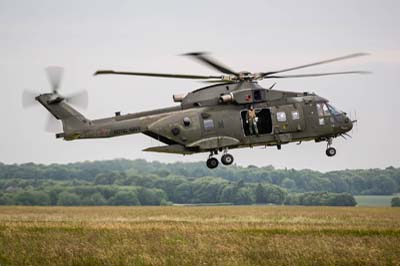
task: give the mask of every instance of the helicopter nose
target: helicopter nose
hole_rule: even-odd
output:
[[[343,114],[344,118],[343,124],[341,125],[341,129],[345,132],[346,132],[350,131],[353,127],[353,121],[351,121],[351,119],[345,114]]]

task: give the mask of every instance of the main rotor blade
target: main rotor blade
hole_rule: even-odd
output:
[[[22,104],[23,108],[27,108],[32,106],[36,104],[37,103],[35,99],[35,97],[39,94],[32,91],[26,90],[24,90],[22,96]]]
[[[206,56],[206,53],[202,52],[194,52],[190,53],[187,53],[182,55],[189,56],[190,56],[196,59],[206,65],[210,66],[215,69],[225,74],[234,75],[234,76],[238,76],[239,74],[213,59],[212,59],[208,56]]]
[[[370,55],[367,53],[356,53],[352,54],[340,57],[330,59],[317,62],[299,66],[275,71],[266,72],[262,73],[262,75],[263,77],[278,73],[280,73],[295,70],[305,68],[318,65],[329,63],[339,61],[353,58],[363,56]]]
[[[276,79],[287,78],[294,78],[313,77],[327,76],[334,75],[353,74],[369,74],[372,72],[364,71],[349,71],[345,72],[340,72],[322,73],[307,74],[289,75],[269,75],[264,77],[264,79],[271,79],[278,78]]]
[[[228,83],[235,83],[235,81],[229,80],[205,80],[200,82],[205,83],[225,83],[223,84]]]
[[[99,70],[94,73],[94,75],[112,74],[123,75],[148,76],[153,77],[171,78],[192,79],[221,79],[224,77],[222,76],[205,76],[201,75],[181,74],[177,74],[157,73],[137,72],[127,72],[108,70]]]
[[[88,93],[85,89],[84,91],[81,91],[66,97],[67,102],[71,104],[79,107],[85,109],[87,109],[88,105]]]
[[[45,69],[47,74],[47,76],[51,86],[52,92],[55,93],[57,92],[60,86],[62,80],[63,72],[64,71],[62,67],[56,66],[50,66]]]

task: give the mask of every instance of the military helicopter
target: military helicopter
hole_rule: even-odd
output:
[[[32,93],[24,92],[22,105],[29,106],[35,100],[44,106],[54,117],[62,122],[63,132],[56,134],[56,138],[62,138],[69,141],[80,139],[106,138],[141,133],[162,142],[164,145],[149,147],[143,151],[179,154],[183,155],[206,152],[210,153],[205,165],[211,169],[216,168],[219,162],[216,156],[220,151],[222,164],[231,165],[235,158],[227,151],[237,148],[261,146],[276,146],[279,150],[283,144],[306,141],[327,142],[326,156],[335,156],[336,152],[331,140],[339,136],[346,136],[356,121],[352,121],[345,112],[339,111],[324,98],[313,93],[284,91],[274,89],[275,84],[267,88],[260,87],[258,81],[268,79],[296,78],[369,73],[365,71],[354,71],[308,74],[282,75],[280,73],[301,69],[367,55],[366,53],[358,53],[280,70],[254,73],[245,71],[237,72],[215,60],[207,53],[197,52],[184,54],[222,73],[221,75],[202,75],[112,71],[114,70],[99,70],[93,75],[127,75],[201,80],[212,84],[187,93],[173,95],[173,101],[180,104],[171,107],[123,115],[117,111],[114,116],[95,120],[88,119],[69,104],[87,106],[87,93],[83,92],[67,97],[60,95],[58,91],[63,71],[61,67],[48,67],[47,74],[53,91],[32,98]]]

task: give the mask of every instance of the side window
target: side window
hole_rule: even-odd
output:
[[[280,122],[285,122],[286,120],[286,113],[284,112],[277,112],[277,120]]]
[[[212,119],[206,119],[202,122],[204,123],[204,128],[206,131],[210,131],[210,130],[214,129],[214,124]]]
[[[191,121],[189,117],[184,117],[183,119],[183,123],[185,127],[189,127],[191,123]]]
[[[323,118],[319,118],[319,125],[325,125],[325,119]]]
[[[258,101],[262,100],[262,98],[261,91],[259,90],[255,90],[253,94],[254,98],[254,100]]]
[[[293,120],[299,120],[300,116],[299,118],[299,113],[296,109],[296,111],[291,111],[292,119]]]

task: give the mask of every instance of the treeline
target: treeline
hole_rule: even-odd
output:
[[[247,184],[243,182],[231,183],[220,179],[205,177],[192,182],[186,182],[174,187],[175,180],[167,178],[164,183],[160,183],[158,188],[148,188],[137,186],[124,186],[79,184],[78,180],[70,184],[62,183],[44,182],[39,186],[29,186],[18,189],[12,188],[0,193],[0,205],[29,205],[42,206],[46,205],[71,206],[90,206],[113,205],[119,206],[152,205],[191,204],[214,204],[218,203],[239,205],[258,204],[316,205],[345,206],[355,206],[356,203],[353,196],[347,193],[335,193],[323,192],[296,194],[289,194],[286,190],[274,185],[266,184]],[[19,184],[16,179],[12,179],[13,184]]]
[[[400,197],[395,197],[393,198],[392,198],[391,202],[391,206],[394,207],[400,207]]]
[[[165,164],[157,162],[147,162],[143,160],[119,160],[76,163],[62,165],[58,164],[46,165],[32,164],[10,165],[0,164],[0,204],[5,205],[165,205],[174,203],[183,204],[209,203],[248,204],[329,205],[339,205],[352,206],[356,204],[351,194],[377,194],[386,195],[398,192],[400,179],[400,169],[391,167],[384,169],[356,170],[348,170],[323,173],[309,170],[275,169],[271,166],[265,167],[241,167],[237,166],[223,167],[211,171],[205,167],[203,162],[197,163],[181,163]]]
[[[0,205],[24,205],[47,206],[53,206],[57,205],[62,206],[92,206],[113,205],[117,206],[152,205],[165,205],[170,204],[167,200],[165,192],[159,189],[149,189],[137,187],[84,186],[80,185],[75,186],[71,185],[65,186],[61,185],[25,189],[14,193],[0,193]]]

